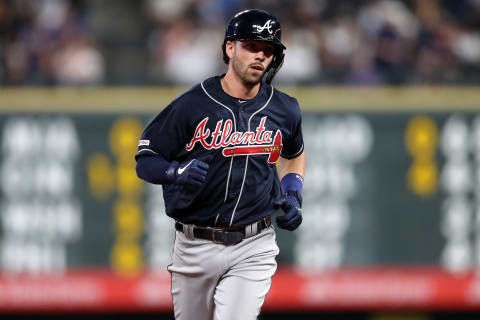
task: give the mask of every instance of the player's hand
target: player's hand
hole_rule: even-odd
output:
[[[282,198],[274,201],[274,205],[275,204],[282,209],[286,214],[276,217],[276,222],[278,227],[291,231],[292,231],[299,227],[302,222],[301,204],[302,202],[301,194],[296,191],[287,191]]]
[[[193,159],[184,162],[180,164],[176,161],[173,161],[167,171],[167,176],[169,176],[171,181],[177,184],[184,184],[188,185],[201,186],[204,182],[208,171],[209,165],[205,162],[197,159]]]

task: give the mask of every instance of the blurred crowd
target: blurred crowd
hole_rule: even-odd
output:
[[[443,84],[480,85],[480,0],[218,0],[22,0],[0,0],[0,85],[5,86],[86,86],[109,85],[188,85],[196,83],[211,75],[223,73],[226,69],[221,57],[221,45],[227,20],[235,13],[246,8],[263,8],[277,16],[283,27],[283,43],[287,46],[285,62],[275,80],[277,84],[296,85],[323,84],[348,85],[428,85]]]

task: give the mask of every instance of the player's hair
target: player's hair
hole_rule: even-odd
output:
[[[222,45],[223,61],[224,62],[226,63],[224,64],[229,64],[227,63],[231,60],[230,59],[227,55],[227,50],[225,48],[226,45],[228,40],[224,40]]]
[[[227,41],[228,41],[230,40],[225,39],[221,47],[223,55],[223,60],[228,66],[229,62],[229,58],[227,54],[226,53],[226,45]]]

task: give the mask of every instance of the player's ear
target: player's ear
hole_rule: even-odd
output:
[[[233,54],[235,45],[233,41],[227,41],[225,45],[225,51],[227,56],[231,59],[233,58]]]

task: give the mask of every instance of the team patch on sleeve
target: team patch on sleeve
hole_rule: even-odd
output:
[[[139,148],[141,146],[146,146],[150,145],[150,140],[139,140],[139,145],[138,143]]]

